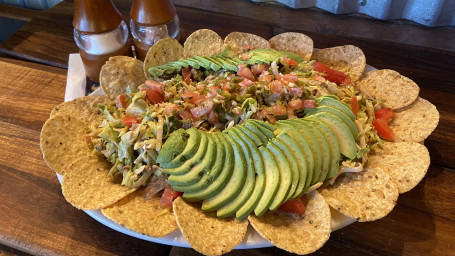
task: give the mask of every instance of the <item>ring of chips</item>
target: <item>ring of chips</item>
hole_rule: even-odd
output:
[[[331,219],[355,219],[361,222],[376,220],[385,216],[394,208],[399,195],[415,187],[424,177],[430,162],[428,151],[424,145],[418,143],[427,138],[438,125],[439,114],[433,105],[419,96],[419,87],[412,81],[393,70],[375,70],[364,74],[366,63],[365,55],[358,47],[349,45],[317,50],[313,53],[313,40],[306,35],[292,32],[280,34],[268,40],[249,33],[231,32],[224,40],[214,31],[202,29],[191,34],[182,46],[176,39],[164,38],[149,49],[144,63],[129,57],[113,57],[104,65],[100,75],[101,85],[106,96],[114,96],[124,93],[127,87],[136,88],[152,77],[148,71],[150,68],[195,55],[208,57],[230,47],[237,55],[249,50],[270,47],[282,51],[292,51],[307,60],[312,59],[324,63],[332,69],[346,73],[365,98],[381,101],[397,111],[389,124],[395,135],[395,139],[378,146],[368,157],[367,167],[359,172],[341,173],[332,185],[326,183],[319,188],[315,185],[307,195],[303,196],[306,207],[305,213],[299,217],[279,210],[267,211],[259,217],[252,214],[242,221],[233,218],[223,219],[217,218],[215,213],[203,212],[200,208],[200,203],[187,203],[181,196],[174,200],[171,208],[163,207],[158,194],[145,201],[141,189],[131,188],[114,182],[107,176],[114,167],[102,157],[94,155],[86,141],[92,137],[87,134],[100,133],[98,104],[113,107],[114,103],[105,97],[85,97],[57,105],[41,130],[40,145],[44,160],[51,169],[63,175],[62,188],[64,198],[78,209],[91,210],[100,209],[107,218],[129,229],[151,237],[163,237],[179,229],[189,245],[197,251],[206,255],[219,255],[229,252],[245,240],[249,224],[265,239],[275,246],[293,253],[304,254],[315,252],[325,244],[337,222]],[[318,78],[325,80],[321,71]]]

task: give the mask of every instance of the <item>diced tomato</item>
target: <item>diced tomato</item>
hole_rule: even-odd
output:
[[[300,198],[297,198],[289,201],[287,201],[278,207],[278,209],[285,212],[297,214],[297,215],[302,216],[305,212],[305,206],[303,202]]]
[[[185,121],[190,121],[194,118],[193,117],[190,111],[186,110],[181,110],[178,112],[181,118]]]
[[[210,100],[202,102],[198,107],[196,107],[191,109],[190,111],[193,117],[196,118],[200,117],[209,113],[211,112],[215,104]]]
[[[117,108],[124,108],[126,107],[126,103],[125,96],[124,94],[121,94],[117,96],[115,102]]]
[[[242,77],[246,78],[252,81],[255,81],[255,78],[252,72],[249,68],[242,64],[241,63],[238,67],[237,75],[241,76]]]
[[[313,100],[308,100],[294,99],[296,100],[291,100],[288,104],[288,108],[292,110],[296,110],[310,108],[315,108],[316,106],[315,101]]]
[[[289,59],[289,65],[292,66],[297,66],[298,64],[296,61],[291,59],[290,61]]]
[[[395,115],[394,111],[390,108],[384,108],[375,112],[375,118],[378,119],[383,119],[387,121],[388,121]]]
[[[172,204],[175,199],[184,194],[182,193],[184,192],[180,192],[173,190],[171,186],[169,184],[164,190],[164,191],[160,199],[160,203],[166,206],[167,207],[172,208]]]
[[[281,78],[283,79],[290,82],[294,82],[298,81],[298,76],[293,74],[286,74]]]
[[[215,98],[218,94],[219,87],[217,86],[211,86],[210,89],[211,90],[207,93],[206,98],[210,98],[211,99]]]
[[[387,140],[393,140],[395,136],[393,131],[387,123],[388,122],[384,119],[376,119],[373,123],[378,133],[378,135]]]
[[[266,70],[266,68],[265,64],[256,64],[251,67],[251,69],[252,73],[256,75],[260,74]]]
[[[249,54],[245,53],[242,53],[241,55],[241,59],[245,61],[246,60],[250,58]]]
[[[283,86],[281,82],[277,80],[273,80],[270,85],[270,90],[275,93],[282,93],[283,91]]]
[[[179,109],[179,106],[175,104],[169,104],[164,107],[164,111],[165,115],[169,116],[173,114],[173,113]]]
[[[351,83],[349,76],[340,71],[334,70],[330,68],[324,64],[317,61],[314,67],[314,70],[320,72],[325,73],[325,78],[330,81],[338,84],[342,84],[346,85]]]
[[[356,116],[359,109],[359,104],[356,96],[352,96],[351,101],[351,109],[355,116]]]
[[[146,87],[151,88],[149,89],[154,90],[164,95],[164,85],[158,82],[151,80],[146,80],[145,83]]]
[[[184,82],[188,85],[191,83],[191,68],[182,68],[182,77]]]
[[[153,104],[155,104],[160,103],[164,101],[164,94],[161,94],[160,92],[153,89],[141,89],[146,92],[146,96],[149,101]]]
[[[270,83],[272,80],[272,76],[267,72],[262,73],[258,78],[258,81],[264,81]]]
[[[244,78],[239,84],[240,86],[247,87],[253,84],[254,82],[246,78]]]
[[[125,115],[123,119],[123,124],[124,122],[127,126],[131,127],[134,124],[140,123],[140,120],[132,116],[126,115]]]

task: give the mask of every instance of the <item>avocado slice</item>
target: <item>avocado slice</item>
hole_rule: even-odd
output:
[[[234,157],[233,159],[234,164],[233,173],[228,182],[221,192],[216,195],[210,198],[203,201],[201,209],[205,211],[212,211],[217,210],[227,203],[236,198],[241,191],[244,185],[247,174],[246,161],[245,157],[243,153],[239,144],[230,136],[224,135],[227,140],[228,144],[232,145]]]
[[[312,184],[312,178],[314,173],[316,172],[315,167],[315,162],[313,154],[311,147],[303,135],[299,132],[298,132],[296,128],[290,124],[280,121],[276,123],[280,131],[288,133],[292,138],[294,143],[293,144],[298,146],[305,156],[304,158],[306,162],[308,172],[305,181],[305,185],[301,195],[303,195],[309,188]]]
[[[252,140],[255,146],[258,147],[262,145],[266,145],[264,143],[258,135],[259,133],[260,135],[260,131],[257,131],[257,133],[253,132],[245,127],[244,125],[237,125],[233,127],[239,130],[248,136],[249,139]],[[253,128],[257,129],[256,127]],[[267,142],[268,141],[264,142],[267,143]]]
[[[290,119],[289,122],[294,122],[301,125],[302,126],[304,126],[313,133],[321,149],[321,155],[320,155],[322,160],[321,171],[318,176],[314,183],[321,182],[325,180],[330,168],[330,163],[331,157],[330,152],[330,148],[326,139],[324,136],[318,129],[311,125],[303,119]]]
[[[254,209],[257,205],[264,191],[265,187],[265,183],[264,164],[257,146],[247,133],[244,133],[240,128],[240,126],[236,126],[231,129],[247,144],[252,156],[253,160],[255,175],[255,184],[254,189],[247,201],[243,205],[236,213],[236,219],[243,219],[247,217]]]
[[[164,144],[159,154],[157,159],[157,163],[159,163],[161,167],[166,168],[175,168],[180,166],[194,155],[197,151],[199,147],[201,139],[200,131],[196,128],[193,127],[183,132],[180,131],[181,129],[172,133],[170,137]],[[173,159],[169,161],[170,158],[172,158],[172,154],[168,150],[164,151],[163,150],[169,147],[178,146],[178,141],[176,142],[174,141],[180,139],[177,137],[173,138],[170,142],[171,137],[173,137],[176,132],[180,132],[174,136],[180,136],[182,143],[184,138],[186,143],[186,144],[184,149],[177,156],[173,157]],[[173,148],[176,150],[178,148]],[[179,152],[176,151],[172,153]]]
[[[250,119],[245,122],[246,125],[251,124],[255,125],[262,133],[267,139],[268,140],[270,140],[275,137],[274,132],[274,131],[276,128],[272,125],[265,123],[265,122],[253,119]]]
[[[341,158],[340,147],[339,143],[336,136],[330,128],[326,125],[315,118],[313,121],[311,117],[310,117],[306,119],[306,120],[319,129],[324,135],[329,145],[331,153],[331,157],[330,170],[326,178],[327,179],[329,179],[333,177],[338,173],[339,169],[339,162]]]
[[[292,149],[290,148],[280,140],[276,138],[270,142],[282,151],[290,167],[291,175],[291,184],[288,192],[283,202],[289,200],[294,194],[297,188],[297,187],[299,180],[300,173],[298,163],[297,165],[298,158],[296,158],[295,152],[296,151],[292,150],[298,147],[292,147]]]
[[[280,185],[280,174],[276,160],[275,156],[265,146],[261,146],[259,149],[260,155],[263,160],[264,166],[264,171],[266,179],[265,180],[265,186],[264,191],[257,205],[254,210],[255,216],[260,216],[264,214],[268,209],[271,203],[277,192]]]
[[[195,192],[200,191],[204,189],[210,185],[213,181],[217,179],[221,172],[223,168],[225,155],[225,151],[223,146],[220,141],[220,133],[214,133],[212,136],[213,141],[216,148],[216,153],[215,162],[209,171],[209,172],[203,174],[202,178],[197,182],[191,185],[187,186],[180,186],[176,185],[172,187],[174,190],[182,192]]]
[[[287,148],[292,153],[293,161],[297,166],[292,166],[292,171],[296,171],[299,173],[293,175],[297,181],[296,189],[295,189],[294,193],[289,195],[288,199],[294,199],[302,195],[306,184],[306,180],[308,172],[306,157],[302,150],[300,146],[296,146],[296,142],[290,134],[286,132],[282,132],[275,138],[280,141],[282,146]]]
[[[356,117],[352,111],[349,107],[339,100],[339,98],[334,95],[328,95],[316,99],[315,101],[318,107],[319,106],[329,106],[339,110],[340,111],[347,116],[354,122],[356,119]]]
[[[200,66],[200,62],[190,58],[191,59],[185,59],[180,61],[188,63],[191,67],[192,67],[196,69],[200,69],[201,65]]]
[[[216,146],[211,133],[206,133],[209,142],[208,143],[206,154],[202,160],[189,171],[187,173],[180,175],[171,175],[168,179],[168,183],[172,186],[186,186],[197,183],[205,175],[209,173],[215,161],[216,155]]]
[[[250,122],[246,121],[244,124],[244,127],[249,131],[257,136],[261,141],[260,145],[267,145],[268,141],[268,139],[267,138],[257,126]]]
[[[199,147],[199,143],[196,144],[194,143],[190,145],[188,143],[191,137],[190,133],[183,129],[179,129],[173,132],[162,146],[157,158],[156,161],[162,168],[175,168],[169,166],[178,165],[179,160],[175,160],[180,157],[187,147],[195,146]]]
[[[222,207],[217,210],[217,217],[222,218],[226,218],[231,216],[238,211],[249,198],[254,189],[255,185],[255,169],[253,160],[251,152],[246,142],[239,136],[234,131],[226,130],[225,134],[232,137],[240,146],[241,153],[243,153],[246,161],[246,177],[244,185],[237,197],[223,205]]]
[[[205,133],[201,132],[200,133],[201,137],[200,144],[197,150],[196,154],[195,154],[183,164],[181,166],[174,168],[163,168],[163,171],[168,174],[173,175],[182,175],[188,172],[203,159],[207,150],[208,144],[208,139]],[[169,139],[164,143],[166,144],[169,140]],[[175,132],[170,135],[172,136]]]
[[[319,177],[322,171],[322,166],[323,161],[322,156],[322,150],[318,140],[317,141],[316,136],[311,129],[310,129],[306,126],[295,122],[290,119],[282,121],[283,123],[287,123],[291,125],[303,136],[310,146],[312,153],[313,151],[314,165],[314,171],[312,177],[311,185],[317,183]]]
[[[219,58],[211,57],[212,60],[219,65],[220,65],[224,68],[223,69],[230,71],[237,72],[238,68],[237,69],[237,65],[233,65],[232,63],[228,62],[223,59],[218,57]]]
[[[328,106],[319,106],[315,109],[311,109],[309,108],[305,110],[306,114],[310,115],[323,112],[327,112],[331,113],[335,115],[343,121],[349,128],[355,139],[358,139],[358,130],[356,126],[352,120],[342,112],[339,110],[335,108]]]
[[[217,137],[220,143],[217,146],[217,155],[219,151],[224,151],[224,157],[219,159],[217,158],[214,166],[222,165],[222,170],[218,177],[209,185],[205,188],[199,191],[191,192],[185,192],[182,197],[188,201],[195,201],[204,200],[213,197],[223,190],[226,185],[230,179],[233,172],[234,164],[234,154],[232,146],[228,143],[225,137],[222,133],[218,133]]]
[[[292,182],[292,175],[291,168],[285,155],[279,148],[272,143],[268,143],[266,146],[275,157],[280,175],[280,184],[275,196],[272,201],[269,207],[270,210],[276,210],[285,200],[289,190],[290,190]]]
[[[316,118],[328,126],[334,133],[337,137],[338,141],[340,145],[340,152],[344,155],[350,159],[355,159],[357,152],[357,148],[355,140],[349,128],[341,119],[336,116],[332,114],[327,112],[318,113],[311,116],[312,118]]]

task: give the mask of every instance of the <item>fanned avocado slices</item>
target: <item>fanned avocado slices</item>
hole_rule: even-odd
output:
[[[222,133],[219,133],[218,137],[219,141],[218,150],[217,152],[223,151],[225,157],[218,159],[218,155],[214,165],[216,166],[221,165],[222,167],[221,173],[218,176],[212,183],[205,188],[199,191],[191,192],[186,192],[182,195],[184,199],[190,201],[197,201],[207,199],[213,197],[222,191],[231,178],[233,172],[234,164],[234,154],[233,149],[231,145]]]
[[[206,152],[208,145],[208,139],[206,134],[202,132],[201,133],[201,139],[199,143],[200,144],[197,151],[195,155],[189,159],[184,163],[180,166],[176,168],[163,168],[163,171],[168,174],[173,175],[182,175],[190,171],[193,167],[199,163],[204,156]],[[165,143],[162,148],[158,157],[159,158],[162,153],[163,149],[166,150],[168,144],[170,146],[168,147],[173,147],[171,143],[167,144]]]
[[[195,183],[191,185],[186,186],[182,186],[174,185],[173,188],[174,190],[182,192],[195,192],[203,190],[208,187],[211,183],[219,177],[223,168],[225,157],[225,150],[223,146],[220,141],[220,133],[216,133],[212,135],[213,142],[216,149],[216,154],[215,161],[209,171],[204,173],[202,177]]]
[[[259,151],[264,162],[264,171],[266,178],[266,182],[264,191],[257,205],[254,210],[255,216],[260,216],[264,214],[268,210],[271,203],[275,196],[280,185],[280,174],[276,160],[275,156],[264,146],[259,147]]]
[[[354,139],[358,139],[358,130],[356,126],[352,120],[349,117],[339,110],[330,106],[319,106],[315,109],[311,109],[309,108],[304,111],[308,115],[312,115],[317,113],[326,112],[336,115],[339,118],[348,126],[354,138]]]
[[[276,193],[269,207],[270,210],[276,210],[286,199],[286,197],[291,187],[292,183],[292,175],[291,168],[287,159],[282,150],[280,149],[272,143],[268,143],[267,148],[275,157],[276,162],[278,167],[280,178],[280,184]]]
[[[339,100],[339,98],[334,95],[328,95],[319,98],[315,100],[315,102],[317,106],[329,106],[339,110],[347,116],[354,122],[356,119],[355,115],[349,107]]]
[[[188,159],[192,157],[196,153],[201,141],[201,133],[198,129],[193,127],[187,130],[180,129],[171,134],[170,138],[164,143],[167,145],[162,147],[169,152],[160,152],[157,161],[163,168],[175,168],[180,166]],[[175,154],[179,154],[176,157]],[[170,147],[167,146],[169,143]]]
[[[223,189],[220,193],[208,199],[204,200],[201,208],[205,211],[212,211],[217,210],[229,202],[231,202],[241,191],[245,183],[245,180],[247,175],[246,160],[244,155],[239,144],[230,136],[224,136],[231,145],[232,145],[234,157],[234,166],[233,173],[231,178]]]
[[[239,153],[243,154],[245,159],[246,176],[245,181],[243,187],[237,196],[237,197],[223,205],[222,207],[217,210],[217,216],[220,218],[226,218],[231,216],[239,210],[248,199],[253,191],[255,186],[255,175],[254,164],[252,154],[246,142],[239,136],[235,132],[231,132],[229,128],[228,130],[225,130],[226,136],[229,136],[238,143],[240,147],[238,147]]]
[[[207,150],[204,158],[189,171],[187,173],[180,175],[173,175],[168,178],[168,183],[173,186],[188,186],[196,183],[206,174],[210,173],[212,166],[215,162],[217,148],[216,150],[216,144],[213,138],[211,133],[206,133],[208,140]]]

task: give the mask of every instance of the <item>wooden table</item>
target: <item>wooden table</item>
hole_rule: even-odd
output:
[[[411,191],[400,196],[398,203],[393,212],[383,219],[369,223],[356,223],[333,233],[329,241],[316,255],[455,255],[455,130],[455,65],[454,30],[445,28],[431,29],[409,24],[392,23],[368,20],[354,16],[326,14],[316,10],[294,10],[273,5],[259,5],[244,1],[202,1],[194,0],[186,2],[177,0],[183,38],[198,28],[211,28],[223,36],[235,30],[255,33],[267,38],[277,33],[288,30],[304,32],[313,38],[316,47],[321,48],[345,44],[354,44],[363,49],[369,64],[377,68],[389,68],[394,69],[416,81],[421,86],[421,96],[436,105],[441,115],[438,129],[424,142],[430,151],[432,163],[427,175],[419,185]],[[0,57],[0,211],[0,255],[198,255],[191,249],[172,247],[139,240],[107,228],[65,201],[55,174],[44,164],[39,147],[39,133],[53,106],[63,101],[66,79],[66,69],[68,54],[77,50],[73,44],[71,28],[72,6],[71,2],[64,2],[49,11],[43,13],[16,9],[0,5],[0,15],[24,19],[30,22],[1,45],[0,50],[9,57]],[[278,248],[258,249],[233,251],[227,255],[288,255]],[[120,9],[127,15],[129,1],[116,1]],[[57,18],[60,22],[58,26],[52,25]],[[414,39],[406,39],[409,32]]]

